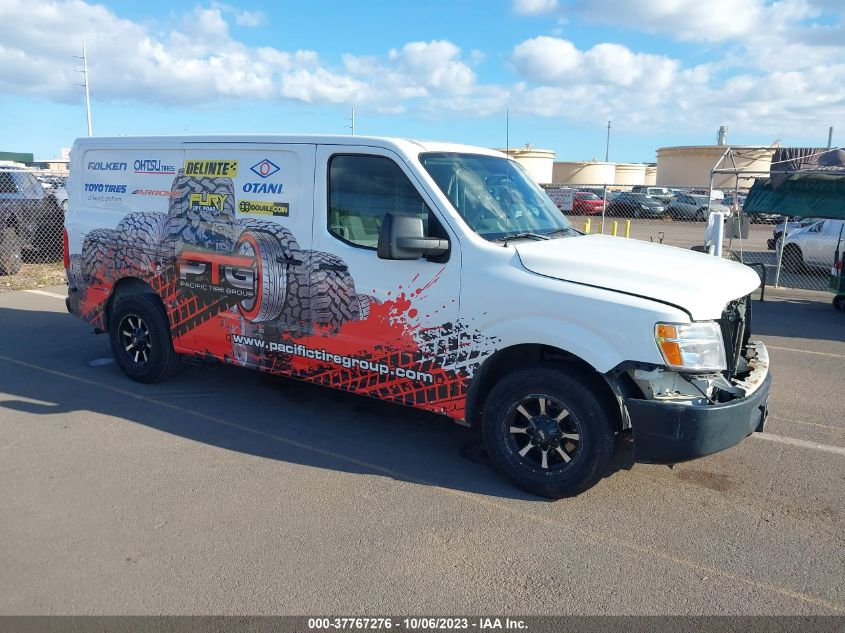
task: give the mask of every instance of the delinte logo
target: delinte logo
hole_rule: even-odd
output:
[[[98,183],[84,183],[84,190],[87,192],[112,193],[126,193],[126,185],[122,185]]]
[[[213,212],[219,212],[223,210],[228,194],[202,193],[191,193],[189,196],[189,205],[191,209]]]
[[[141,159],[133,161],[134,173],[139,174],[162,175],[171,175],[176,173],[175,165],[169,165],[164,163],[158,159]]]
[[[228,161],[222,160],[186,160],[184,163],[184,174],[190,176],[215,177],[223,177],[236,178],[238,175],[238,160],[232,160]]]
[[[283,183],[248,183],[243,184],[242,190],[246,193],[278,194],[281,194],[283,190]]]
[[[123,162],[101,162],[88,162],[87,166],[88,170],[97,171],[125,171],[127,168],[127,163]]]
[[[260,177],[262,178],[266,178],[280,171],[279,167],[271,161],[267,159],[264,159],[250,168],[250,170]]]

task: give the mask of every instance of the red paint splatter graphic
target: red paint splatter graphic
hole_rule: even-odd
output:
[[[105,310],[116,283],[127,276],[142,280],[163,300],[176,351],[308,380],[315,383],[463,418],[468,384],[475,369],[495,348],[495,341],[459,322],[446,322],[433,327],[421,327],[415,305],[441,277],[444,268],[423,284],[419,274],[386,295],[390,298],[380,303],[374,296],[357,294],[346,264],[332,254],[299,250],[293,235],[276,223],[249,219],[221,222],[217,233],[207,231],[208,224],[191,225],[185,218],[185,199],[172,201],[169,215],[138,213],[127,215],[115,229],[97,229],[85,236],[82,255],[72,255],[69,285],[73,286],[71,311],[98,328],[106,329]],[[258,268],[269,264],[257,251],[271,239],[290,255],[280,258],[293,264],[277,264],[275,255],[270,266],[287,265],[288,292],[283,296],[258,296],[261,300],[274,301],[278,316],[273,321],[253,322],[254,312],[239,304],[236,296],[220,290],[215,281],[199,292],[181,283],[177,246],[187,236],[193,240],[186,253],[208,248],[209,260],[245,260],[235,249],[246,234],[250,234],[256,277],[280,274],[275,268]],[[181,173],[174,182],[174,192],[207,187],[201,180],[182,180]],[[137,233],[146,229],[152,248],[139,250]],[[136,231],[126,238],[120,228],[125,225]],[[310,289],[305,295],[296,294],[297,287]],[[256,289],[246,301],[253,306]],[[215,178],[215,187],[228,186]],[[404,288],[416,288],[409,296]]]

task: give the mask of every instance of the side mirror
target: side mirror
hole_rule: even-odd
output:
[[[441,256],[449,252],[449,241],[445,239],[426,237],[424,233],[422,220],[419,216],[397,215],[388,212],[384,217],[380,229],[377,250],[378,257],[382,259],[405,260],[414,260],[426,256]]]

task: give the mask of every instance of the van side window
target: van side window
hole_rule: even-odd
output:
[[[427,236],[431,211],[414,186],[394,161],[385,157],[361,155],[336,155],[330,160],[328,185],[329,191],[328,228],[330,233],[351,244],[373,249],[377,248],[379,232],[384,214],[389,213],[421,216]]]

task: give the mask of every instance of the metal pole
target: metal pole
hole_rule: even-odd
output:
[[[607,198],[607,186],[605,183],[604,188],[603,195],[602,218],[601,222],[602,224],[602,234],[604,234],[604,230],[606,214]],[[615,227],[614,229],[614,236],[615,234]]]
[[[610,131],[612,126],[612,122],[613,121],[609,120],[607,126],[606,150],[605,162],[609,162],[609,149],[610,135]]]
[[[83,57],[82,55],[84,80],[85,95],[87,118],[87,126],[88,136],[92,137],[92,126],[90,102],[89,83],[88,77],[87,58],[86,44],[83,41]]]
[[[781,271],[784,247],[784,246],[788,231],[788,222],[789,218],[787,216],[783,216],[783,230],[781,234],[780,243],[778,249],[775,283],[774,285],[777,289],[779,285],[779,280]]]

